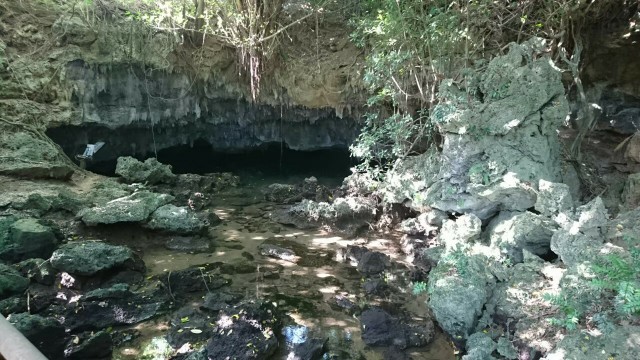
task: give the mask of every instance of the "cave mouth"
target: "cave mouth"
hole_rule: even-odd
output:
[[[261,178],[301,178],[313,176],[328,179],[342,179],[350,174],[350,168],[357,163],[346,148],[332,148],[302,151],[292,150],[282,143],[268,143],[244,151],[226,152],[218,151],[205,141],[195,141],[193,145],[180,145],[158,150],[157,154],[158,162],[171,165],[174,173],[179,174],[188,173],[201,174],[219,172],[231,172],[242,177]],[[96,173],[108,176],[115,176],[117,158],[103,159],[97,156],[92,160],[86,162],[86,169]],[[154,155],[148,153],[144,156],[133,156],[140,160],[144,160]]]

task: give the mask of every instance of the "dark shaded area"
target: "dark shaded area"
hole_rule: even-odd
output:
[[[211,145],[204,141],[196,141],[192,146],[186,145],[176,146],[158,151],[158,160],[163,163],[172,165],[174,173],[191,173],[200,174],[216,172],[231,172],[241,175],[245,174],[259,177],[300,176],[344,177],[350,174],[350,167],[356,164],[356,159],[352,158],[348,150],[344,148],[333,148],[310,151],[298,151],[289,149],[286,144],[276,143],[270,143],[242,152],[228,152],[216,151]],[[108,144],[95,155],[94,159],[86,161],[86,169],[102,175],[115,176],[116,161]],[[65,148],[65,152],[72,158],[85,150],[83,146]],[[130,154],[141,160],[154,156],[153,151],[144,153]]]
[[[222,172],[227,171],[240,174],[250,172],[256,175],[261,174],[267,176],[290,175],[344,177],[350,174],[349,168],[355,163],[347,149],[334,148],[311,151],[297,151],[287,148],[285,144],[271,143],[262,146],[242,153],[226,153],[214,151],[211,146],[203,142],[197,142],[193,147],[187,146],[179,146],[159,151],[158,156],[159,161],[172,165],[175,173],[199,173]]]

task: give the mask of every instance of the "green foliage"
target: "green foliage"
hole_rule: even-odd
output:
[[[617,254],[610,254],[601,261],[593,266],[592,268],[596,276],[591,283],[594,287],[605,290],[612,295],[615,308],[622,315],[636,315],[640,314],[640,249],[636,248],[631,248],[629,258],[624,258]],[[631,239],[627,239],[628,242],[635,242]]]
[[[557,306],[562,316],[549,320],[553,324],[571,330],[575,329],[584,316],[591,314],[591,321],[604,333],[610,332],[614,325],[611,319],[616,319],[640,315],[640,250],[638,240],[627,237],[625,241],[630,249],[628,254],[609,254],[599,259],[590,267],[595,277],[589,282],[574,284],[570,287],[565,285],[558,295],[545,294],[544,299]]]
[[[425,282],[421,281],[413,283],[412,293],[417,296],[418,295],[425,293],[427,290],[427,285]]]
[[[448,253],[444,254],[440,260],[440,262],[451,267],[455,269],[458,275],[463,276],[468,273],[469,265],[469,260],[463,249],[457,247],[457,249]]]
[[[561,52],[570,52],[559,46],[572,46],[583,27],[615,20],[616,14],[633,13],[633,7],[625,8],[624,2],[609,0],[596,2],[549,0],[500,1],[482,0],[455,2],[444,0],[368,0],[359,3],[360,12],[351,19],[354,29],[351,40],[367,52],[362,78],[370,94],[368,104],[376,116],[370,116],[362,133],[352,148],[352,153],[364,161],[361,170],[371,166],[382,172],[380,163],[388,163],[414,152],[420,153],[437,140],[434,127],[428,119],[432,119],[436,123],[443,121],[457,110],[451,106],[439,105],[436,93],[443,79],[456,79],[454,86],[463,85],[467,91],[474,91],[469,75],[471,69],[481,69],[491,57],[504,52],[509,42],[522,42],[535,35],[546,40],[544,52],[558,57]],[[504,84],[485,95],[492,99],[501,99],[508,95],[510,85]],[[477,132],[488,131],[478,125]],[[473,98],[474,94],[464,94],[468,98]],[[400,144],[389,144],[397,140]]]
[[[350,148],[352,155],[359,158],[364,162],[361,165],[361,170],[367,170],[370,165],[374,168],[383,169],[391,162],[395,159],[403,157],[409,154],[412,150],[416,140],[416,136],[420,135],[428,125],[426,117],[422,116],[417,119],[410,115],[406,114],[397,113],[389,117],[381,119],[379,115],[374,113],[370,113],[365,117],[366,121],[363,130],[355,142]]]
[[[564,328],[568,330],[576,330],[582,314],[578,309],[575,302],[572,297],[565,292],[561,292],[560,294],[552,294],[548,293],[543,295],[544,299],[559,308],[562,316],[558,317],[550,318],[549,321],[552,325]]]

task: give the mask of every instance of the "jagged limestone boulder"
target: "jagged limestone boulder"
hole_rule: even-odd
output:
[[[182,235],[191,235],[201,233],[211,224],[215,222],[216,218],[219,222],[219,220],[215,214],[206,212],[195,212],[186,207],[178,207],[172,204],[168,204],[160,207],[152,213],[149,221],[143,226],[147,228]]]
[[[471,213],[483,220],[488,219],[501,210],[524,211],[535,205],[539,179],[556,182],[561,180],[560,149],[557,132],[569,111],[560,70],[552,65],[548,57],[533,58],[533,54],[543,46],[539,38],[523,44],[511,44],[508,54],[494,58],[485,70],[470,80],[468,89],[460,88],[451,80],[442,81],[439,93],[440,101],[431,113],[431,121],[437,125],[443,139],[441,153],[429,153],[399,161],[388,176],[383,193],[386,201],[400,202],[408,200],[411,206],[418,211],[427,206],[452,213]],[[416,166],[428,157],[436,158],[426,166]],[[468,94],[478,94],[475,98]]]
[[[455,339],[460,340],[466,339],[475,326],[490,295],[495,284],[495,279],[485,264],[489,260],[482,255],[467,255],[460,252],[455,252],[442,255],[436,267],[429,273],[429,299],[428,304],[441,328]]]
[[[535,205],[535,209],[543,215],[550,217],[563,212],[571,212],[573,205],[571,191],[568,185],[560,183],[554,183],[540,179],[538,186],[538,193]]]
[[[142,222],[148,219],[151,214],[157,209],[173,200],[173,196],[155,193],[149,191],[143,190],[124,197],[118,198],[107,202],[107,203],[89,208],[82,209],[77,215],[87,225],[92,226],[100,224],[112,224],[126,222]]]
[[[489,223],[486,230],[491,246],[497,247],[501,252],[517,262],[521,262],[523,256],[521,251],[526,250],[536,255],[544,255],[548,253],[550,248],[550,242],[555,228],[553,222],[549,219],[531,212],[511,212],[507,211],[501,213]]]
[[[130,183],[138,182],[150,184],[167,183],[171,183],[177,178],[172,172],[172,167],[161,163],[155,158],[149,158],[142,162],[130,156],[118,157],[115,173],[120,176],[126,181]]]
[[[132,250],[126,247],[107,244],[99,241],[84,241],[65,244],[55,251],[51,257],[51,265],[57,270],[84,276],[91,276],[103,271],[119,268],[135,268],[137,265],[137,260]]]
[[[33,132],[19,131],[4,125],[0,121],[0,175],[10,175],[28,178],[46,178],[67,179],[73,174],[75,167],[51,141],[47,141],[43,135],[38,135]]]
[[[497,346],[496,342],[487,334],[482,332],[478,332],[470,335],[466,343],[467,354],[462,357],[462,360],[488,360],[497,359],[490,355],[496,350]]]
[[[445,220],[442,226],[439,239],[440,243],[444,245],[447,250],[454,250],[460,247],[465,247],[474,241],[478,239],[481,233],[482,222],[478,217],[472,214],[466,214],[454,220]]]
[[[550,244],[551,250],[558,255],[563,262],[569,267],[577,265],[583,262],[591,262],[597,257],[604,241],[604,234],[608,220],[607,211],[600,197],[598,197],[590,202],[576,209],[576,214],[573,218],[566,214],[562,214],[555,219],[562,228],[553,234]]]
[[[265,191],[265,200],[274,202],[280,204],[289,204],[294,203],[299,201],[303,199],[302,193],[302,189],[295,185],[274,183],[274,184],[269,185]]]
[[[356,197],[347,196],[349,197],[335,199],[333,203],[317,202],[305,199],[301,202],[282,211],[274,212],[271,217],[275,221],[284,224],[293,225],[299,228],[304,229],[325,226],[331,230],[343,234],[348,237],[353,237],[362,229],[374,221],[376,213],[376,205],[374,201],[368,198]]]
[[[8,231],[4,237],[0,232],[0,259],[12,262],[16,262],[30,258],[40,257],[43,258],[49,258],[57,243],[57,240],[52,230],[48,227],[43,225],[35,219],[31,218],[16,220],[9,226]]]
[[[16,294],[20,294],[26,289],[29,284],[29,280],[21,275],[17,270],[7,265],[0,263],[0,300],[4,299],[12,295]]]
[[[615,326],[610,334],[601,334],[597,336],[584,332],[576,331],[567,333],[561,341],[557,344],[556,348],[545,356],[542,360],[566,360],[570,359],[591,360],[606,360],[610,359],[623,360],[633,360],[637,359],[640,352],[640,327],[627,325],[625,326]]]

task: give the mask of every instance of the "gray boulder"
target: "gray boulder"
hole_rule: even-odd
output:
[[[376,275],[383,272],[390,265],[390,261],[387,255],[379,252],[373,251],[366,251],[361,257],[358,262],[357,269],[360,273],[366,276]]]
[[[443,255],[438,264],[429,274],[429,299],[428,304],[441,328],[455,339],[460,340],[465,339],[474,328],[490,295],[495,284],[495,280],[485,264],[487,259],[479,255],[468,256],[460,252],[458,253],[451,253]]]
[[[436,209],[430,209],[425,212],[420,214],[417,219],[422,226],[426,228],[430,226],[434,226],[438,227],[442,226],[443,222],[449,218],[446,212]]]
[[[478,332],[473,334],[469,336],[466,343],[467,355],[462,356],[462,360],[491,360],[496,358],[491,355],[496,349],[497,345],[492,339],[489,335],[482,332]]]
[[[56,246],[57,240],[52,230],[48,227],[41,224],[35,219],[29,218],[18,220],[11,224],[7,235],[3,237],[0,233],[0,259],[12,262],[16,262],[30,258],[40,257],[41,258],[49,258]]]
[[[625,325],[613,327],[611,334],[596,336],[581,332],[576,331],[567,333],[551,352],[546,355],[542,360],[562,360],[566,359],[595,360],[613,359],[620,360],[636,360],[640,351],[640,327],[636,326]]]
[[[124,222],[141,222],[147,220],[151,214],[157,209],[173,200],[173,196],[155,193],[144,190],[126,196],[109,201],[105,204],[83,209],[76,215],[87,225],[92,226],[100,224],[112,224]]]
[[[76,167],[55,144],[43,136],[39,136],[34,132],[18,131],[0,124],[0,167],[0,175],[10,175],[31,178],[45,178],[68,179],[73,173]]]
[[[268,186],[265,192],[265,199],[279,204],[289,204],[301,201],[303,197],[302,188],[294,185],[274,183]]]
[[[561,180],[560,145],[556,131],[562,124],[569,110],[562,81],[562,74],[546,56],[535,59],[530,56],[544,47],[541,39],[532,39],[522,44],[511,44],[507,55],[494,57],[482,73],[474,75],[469,88],[459,88],[459,84],[451,80],[445,80],[440,84],[439,95],[442,101],[431,111],[431,122],[437,125],[443,139],[442,152],[419,156],[425,160],[431,158],[426,166],[416,156],[399,161],[385,181],[385,198],[401,202],[407,199],[415,210],[430,207],[449,212],[474,214],[485,221],[501,210],[523,211],[534,206],[539,179],[557,182]],[[476,98],[468,98],[469,93],[481,94]]]
[[[353,237],[362,229],[374,221],[376,213],[376,205],[374,201],[368,198],[352,197],[338,198],[332,203],[317,202],[306,199],[299,203],[284,210],[272,213],[271,218],[275,221],[284,224],[293,225],[301,229],[307,229],[321,226],[325,226],[335,232],[343,234],[348,237]]]
[[[529,212],[502,212],[490,222],[486,230],[491,245],[500,249],[502,253],[508,255],[517,262],[522,262],[522,250],[526,250],[536,255],[543,255],[547,254],[550,248],[550,242],[555,229],[552,221],[542,216]]]
[[[0,263],[0,300],[8,297],[15,294],[21,294],[25,290],[26,290],[29,284],[29,280],[21,275],[17,270],[9,266]]]
[[[169,183],[173,182],[176,177],[172,172],[172,167],[161,163],[155,158],[150,158],[142,162],[132,157],[118,157],[115,173],[120,176],[129,183],[139,182],[148,184]]]
[[[573,207],[573,203],[570,189],[568,185],[560,183],[553,183],[540,179],[538,186],[538,194],[535,205],[535,209],[543,215],[550,217],[563,212],[570,212]]]
[[[364,343],[370,346],[396,346],[401,349],[405,349],[411,347],[421,347],[426,345],[431,342],[434,336],[434,323],[429,319],[424,323],[408,323],[392,316],[381,308],[373,307],[362,312],[360,316],[360,320],[362,332],[361,336]]]
[[[63,351],[66,339],[64,326],[54,319],[26,313],[12,314],[7,320],[19,331],[49,359],[59,359],[64,358]]]
[[[57,270],[84,276],[91,276],[104,271],[121,268],[136,268],[140,266],[140,260],[136,259],[133,251],[126,247],[111,245],[97,241],[84,241],[65,244],[53,253],[50,260],[53,267]]]
[[[188,235],[199,234],[206,230],[208,226],[215,222],[216,218],[219,221],[214,213],[204,212],[195,212],[186,207],[178,207],[171,204],[167,204],[160,207],[152,213],[148,222],[142,226],[150,229],[162,231],[175,234]]]
[[[449,250],[454,250],[460,246],[464,247],[469,244],[478,239],[481,233],[482,221],[476,216],[472,214],[465,214],[454,220],[445,220],[442,226],[439,239],[440,243],[444,244],[445,248]]]
[[[557,254],[564,263],[568,266],[572,266],[577,265],[583,262],[589,262],[595,259],[604,242],[603,230],[606,230],[608,219],[607,211],[601,199],[598,197],[587,204],[577,208],[575,217],[569,217],[563,214],[555,219],[560,223],[561,229],[555,232],[551,239],[550,247],[553,252]]]

